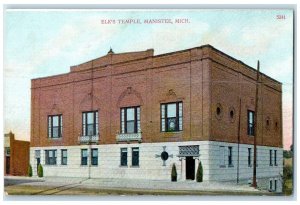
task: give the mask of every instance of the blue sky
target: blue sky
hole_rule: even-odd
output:
[[[130,10],[32,10],[6,10],[4,22],[4,131],[7,132],[11,130],[16,133],[16,138],[29,140],[30,130],[30,79],[69,72],[70,66],[74,65],[105,55],[111,46],[116,53],[150,49],[154,48],[155,55],[198,46],[205,44],[210,44],[216,48],[238,59],[255,68],[258,59],[261,63],[261,71],[279,81],[283,83],[283,119],[285,146],[289,146],[292,133],[293,45],[293,15],[292,10],[210,10],[142,10],[138,11]],[[137,24],[126,25],[122,24],[110,25],[101,24],[101,19],[129,19],[166,19],[188,18],[190,23],[186,24]],[[275,17],[279,15],[284,15],[285,19],[280,20]]]

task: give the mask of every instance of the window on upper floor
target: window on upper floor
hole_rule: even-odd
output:
[[[57,151],[58,150],[45,150],[45,164],[48,165],[56,165]]]
[[[254,125],[255,121],[254,116],[254,112],[249,110],[248,111],[248,125],[247,134],[251,136],[254,136],[255,132],[254,131]]]
[[[62,115],[50,115],[52,116],[48,116],[48,137],[51,138],[58,138],[62,137]]]
[[[125,108],[121,108],[121,133],[136,133],[141,132],[140,123],[140,107],[127,107]]]
[[[87,112],[83,112],[82,115],[82,132],[83,136],[87,136],[98,135],[98,111],[91,111]]]
[[[182,131],[183,125],[182,121],[183,115],[183,106],[182,102],[176,102],[172,103],[169,103],[161,104],[161,131],[163,132],[167,132]]]

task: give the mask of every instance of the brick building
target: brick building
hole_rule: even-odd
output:
[[[205,181],[235,181],[239,178],[240,183],[247,183],[252,177],[256,75],[256,70],[233,58],[209,45],[189,49],[155,56],[153,50],[115,54],[111,49],[105,56],[71,67],[69,73],[32,80],[31,97],[31,160],[35,176],[37,164],[42,162],[45,176],[68,176],[110,178],[140,178],[170,180],[171,168],[175,162],[179,180],[194,180],[199,160],[203,165]],[[280,175],[282,171],[282,94],[281,83],[261,73],[262,85],[259,86],[257,149],[257,174],[259,187],[281,190]]]
[[[16,140],[14,135],[12,132],[8,132],[10,133],[4,135],[4,174],[7,175],[13,175],[24,176],[28,175],[29,160],[29,156],[30,142],[26,141]]]

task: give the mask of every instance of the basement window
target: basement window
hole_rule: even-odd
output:
[[[67,165],[67,149],[62,149],[61,152],[61,165]]]
[[[86,149],[81,149],[81,165],[87,165],[88,163],[88,150]]]
[[[57,151],[58,150],[45,150],[45,164],[48,165],[56,165]]]
[[[248,167],[252,167],[252,163],[251,154],[252,156],[251,152],[252,152],[250,147],[249,149],[248,147]]]
[[[132,166],[135,167],[133,166],[138,167],[139,165],[139,148],[138,147],[134,147],[133,149],[132,147]]]
[[[91,165],[97,166],[98,164],[98,149],[96,148],[92,149],[91,150]]]

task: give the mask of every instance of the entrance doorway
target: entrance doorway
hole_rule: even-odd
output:
[[[10,156],[6,156],[6,174],[9,175],[10,173]]]
[[[38,169],[40,162],[40,158],[36,158],[37,162],[37,169],[36,170],[38,174]]]
[[[192,157],[186,157],[186,179],[194,180],[195,178],[195,159]]]

